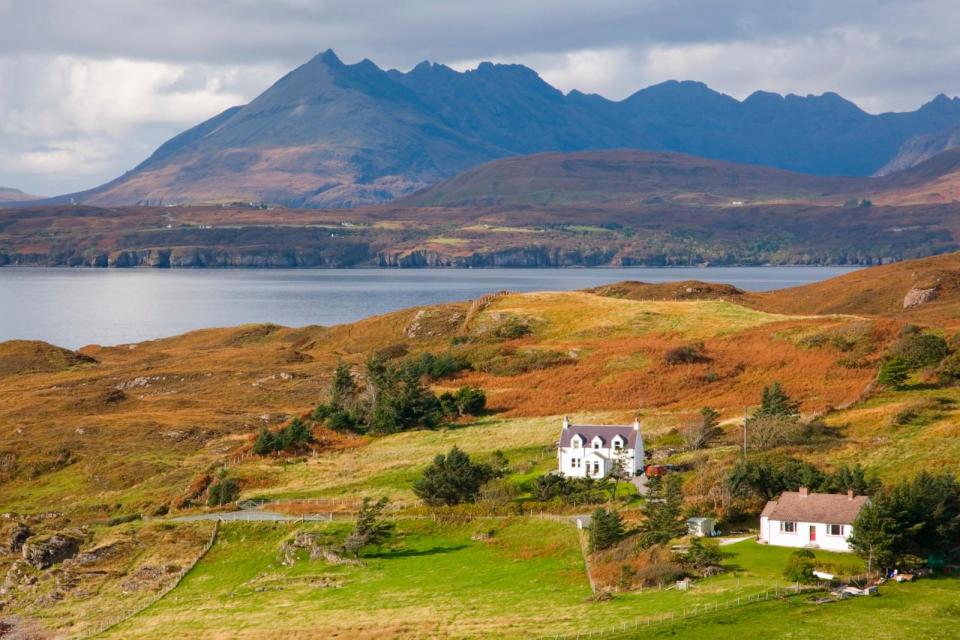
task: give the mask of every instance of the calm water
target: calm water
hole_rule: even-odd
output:
[[[39,339],[73,349],[88,344],[120,344],[173,335],[195,329],[267,321],[289,326],[338,324],[410,306],[472,298],[493,291],[573,290],[628,279],[656,282],[690,279],[727,283],[749,290],[761,291],[808,283],[848,272],[848,267],[742,267],[734,268],[663,268],[440,270],[390,270],[368,269],[334,270],[129,270],[0,268],[0,341],[15,339]]]

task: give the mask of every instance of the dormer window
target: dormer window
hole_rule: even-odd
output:
[[[581,447],[583,443],[579,435],[575,435],[571,440],[571,446],[574,448],[579,448]]]
[[[603,445],[603,440],[598,436],[596,436],[592,441],[592,448],[596,450],[601,448]]]
[[[621,452],[624,447],[624,440],[618,435],[612,440],[613,447],[616,452]]]

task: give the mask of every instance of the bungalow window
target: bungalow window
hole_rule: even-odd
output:
[[[843,525],[835,524],[827,524],[827,534],[831,536],[843,536]]]
[[[796,527],[797,523],[793,521],[780,521],[780,531],[783,533],[796,533],[797,529]]]

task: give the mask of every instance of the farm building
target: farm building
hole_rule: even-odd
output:
[[[809,548],[843,552],[850,552],[848,541],[853,529],[853,524],[862,509],[870,500],[865,496],[855,496],[852,491],[845,494],[810,493],[804,486],[797,492],[783,492],[778,499],[768,502],[761,514],[759,541],[777,546]]]
[[[697,537],[707,537],[715,535],[715,519],[708,517],[691,517],[686,520],[688,534]]]
[[[639,421],[634,421],[633,425],[581,425],[573,424],[564,416],[558,449],[558,469],[561,474],[568,477],[585,477],[602,478],[609,474],[617,460],[621,462],[624,474],[632,478],[643,472],[644,446]]]

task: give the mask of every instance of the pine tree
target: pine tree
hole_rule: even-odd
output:
[[[625,534],[622,518],[618,512],[600,507],[593,512],[589,529],[589,550],[593,552],[609,548],[624,538]]]
[[[648,492],[642,509],[645,519],[640,528],[641,534],[640,538],[642,546],[647,547],[657,544],[664,544],[686,532],[686,528],[682,512],[683,495],[682,490],[682,479],[678,476],[672,475],[666,477],[665,481],[652,482],[648,484]]]
[[[395,524],[382,519],[382,514],[388,503],[388,498],[384,496],[374,503],[370,497],[365,497],[357,515],[353,530],[344,543],[344,551],[358,557],[364,548],[370,546],[380,546],[390,538],[394,530]]]
[[[900,389],[909,376],[909,367],[905,360],[897,355],[884,361],[878,374],[877,381],[882,385],[896,389]]]
[[[437,455],[432,464],[425,469],[422,477],[413,484],[413,492],[429,506],[455,505],[465,502],[475,502],[480,492],[482,485],[494,477],[494,471],[489,465],[472,462],[468,454],[454,446],[447,455]]]
[[[352,410],[358,394],[358,390],[355,379],[349,367],[341,361],[336,367],[331,384],[331,393],[330,408],[334,411]]]
[[[274,436],[266,427],[262,427],[260,432],[253,446],[253,453],[257,455],[266,455],[277,450],[276,441]]]
[[[754,418],[773,416],[784,417],[794,417],[799,415],[799,410],[798,403],[792,400],[784,390],[779,382],[775,382],[762,390],[761,407],[753,414]]]
[[[853,525],[853,530],[848,540],[850,547],[867,562],[867,572],[873,572],[876,568],[888,565],[893,559],[895,537],[892,532],[893,524],[883,513],[881,507],[875,503],[870,503],[863,507]]]

